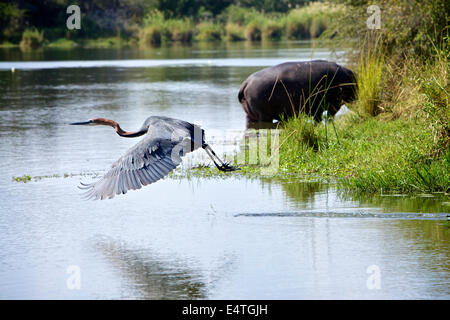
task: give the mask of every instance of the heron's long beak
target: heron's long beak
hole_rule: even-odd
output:
[[[89,121],[78,122],[70,123],[70,125],[87,125],[93,123],[93,121],[91,120],[87,120]]]

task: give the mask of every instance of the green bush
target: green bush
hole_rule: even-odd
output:
[[[274,21],[275,20],[270,20],[263,24],[262,29],[262,39],[265,40],[278,40],[282,38],[283,34],[284,26],[282,22]]]
[[[231,5],[225,9],[223,13],[219,16],[219,20],[234,24],[245,25],[254,20],[263,16],[264,15],[253,8],[246,8],[235,5]]]
[[[226,40],[229,41],[238,41],[245,40],[244,29],[244,28],[237,24],[233,23],[227,23],[225,27],[226,35]]]
[[[155,25],[151,25],[142,29],[139,34],[140,43],[144,45],[158,45],[161,43],[162,37],[162,32],[161,28]]]
[[[218,24],[217,24],[210,22],[202,22],[196,26],[195,39],[201,41],[214,41],[221,40],[222,38],[222,27]]]
[[[36,28],[32,28],[34,29],[27,29],[23,32],[22,37],[22,39],[20,43],[21,48],[26,49],[33,49],[38,48],[42,46],[44,42],[44,37],[43,32],[38,31]]]
[[[357,96],[358,100],[356,104],[357,108],[356,109],[362,116],[375,116],[381,112],[379,105],[381,101],[382,80],[384,72],[384,56],[381,48],[376,46],[374,47],[369,46],[366,51],[361,53],[357,76],[358,91]]]
[[[251,21],[245,28],[245,38],[249,41],[256,41],[261,40],[261,27],[262,23],[258,21],[254,20],[255,21]]]
[[[194,31],[192,23],[189,19],[168,19],[165,24],[165,36],[168,40],[182,42],[187,43],[191,42],[193,35]]]
[[[309,33],[310,25],[310,17],[305,11],[300,9],[296,9],[291,11],[286,18],[286,35],[288,39],[306,39],[310,37],[310,31]]]

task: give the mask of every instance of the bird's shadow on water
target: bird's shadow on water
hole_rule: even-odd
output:
[[[132,246],[124,241],[105,236],[97,237],[93,240],[95,249],[101,252],[111,266],[125,282],[129,288],[129,295],[141,299],[151,300],[178,299],[203,299],[207,298],[209,292],[215,285],[215,284],[226,271],[232,261],[228,259],[223,259],[224,263],[217,269],[215,274],[205,277],[200,268],[188,265],[185,261],[176,260],[176,258],[160,256],[150,249],[144,248],[132,248]]]

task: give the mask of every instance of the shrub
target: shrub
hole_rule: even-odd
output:
[[[193,34],[193,27],[191,21],[187,19],[171,19],[166,21],[165,35],[168,40],[177,41],[187,43],[191,42]]]
[[[310,25],[310,18],[304,10],[299,9],[295,9],[290,12],[286,18],[286,35],[288,39],[305,39],[310,37],[309,27]]]
[[[35,28],[31,29],[27,29],[23,32],[22,37],[22,39],[20,43],[21,48],[28,49],[34,49],[39,47],[42,46],[42,45],[44,41],[44,37],[43,32],[40,32]]]
[[[248,41],[254,41],[261,40],[261,23],[257,21],[254,20],[247,25],[245,29],[245,36]]]
[[[210,22],[202,22],[196,26],[196,33],[195,37],[197,40],[204,41],[214,41],[221,40],[222,36],[222,30],[221,25]]]
[[[357,75],[358,93],[357,95],[358,99],[357,104],[357,111],[364,116],[375,116],[381,111],[379,105],[381,101],[380,96],[384,66],[384,57],[382,51],[382,49],[375,44],[373,48],[371,44],[361,52]]]
[[[274,40],[278,40],[282,38],[283,34],[283,26],[282,22],[272,21],[274,20],[269,20],[263,25],[262,30],[262,39],[266,40],[269,39]]]
[[[243,27],[240,26],[240,25],[233,23],[227,23],[225,27],[226,35],[226,40],[229,41],[238,41],[245,40],[244,32]]]
[[[161,30],[158,26],[154,25],[150,25],[141,30],[139,34],[139,39],[141,43],[141,44],[148,45],[159,45],[161,42],[162,38],[162,34]]]

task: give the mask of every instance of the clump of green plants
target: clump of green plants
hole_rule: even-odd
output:
[[[360,59],[357,71],[357,81],[358,89],[357,93],[358,103],[354,105],[357,106],[356,110],[361,114],[365,116],[375,116],[381,111],[379,107],[381,100],[382,81],[384,74],[384,55],[381,48],[377,47],[377,43],[373,44],[375,45],[369,44],[366,49],[361,52]]]
[[[299,9],[295,9],[288,14],[286,18],[286,37],[289,39],[306,39],[310,37],[309,29],[310,21],[310,16],[303,10]]]
[[[261,36],[263,40],[280,40],[283,36],[283,34],[284,26],[282,21],[269,20],[263,24],[262,28],[262,32]]]
[[[235,23],[227,23],[225,27],[226,36],[226,40],[229,41],[240,41],[245,40],[244,29],[243,27]]]
[[[195,29],[195,39],[201,41],[217,41],[222,39],[222,28],[219,24],[211,22],[206,22],[206,21],[198,24]]]
[[[140,43],[144,45],[157,45],[161,44],[162,38],[162,29],[159,27],[154,25],[150,25],[150,26],[145,27],[140,31],[139,36]]]
[[[248,24],[246,25],[245,30],[245,36],[248,41],[257,41],[261,40],[262,32],[261,33],[261,28],[262,24],[258,21],[257,20],[253,20]]]
[[[317,152],[324,142],[323,137],[319,130],[320,126],[317,126],[312,118],[302,113],[295,116],[282,121],[282,127],[287,135],[282,136],[281,146],[285,145],[292,149],[287,152],[296,153],[301,153],[308,149]]]
[[[35,28],[31,29],[26,29],[22,34],[22,39],[20,43],[20,47],[23,49],[35,49],[41,47],[44,43],[44,36],[43,31],[40,31]]]
[[[13,181],[26,183],[27,182],[31,181],[31,176],[29,175],[24,174],[23,176],[19,177],[15,177],[14,175],[13,180]]]
[[[421,71],[419,76],[416,80],[423,98],[423,106],[421,110],[427,120],[428,125],[433,137],[436,146],[433,151],[436,156],[442,155],[445,151],[450,149],[450,100],[449,75],[450,65],[449,60],[450,54],[449,41],[449,37],[447,36],[441,47],[435,47],[435,55],[434,59],[427,61]]]
[[[172,41],[187,43],[191,42],[193,36],[194,30],[192,23],[189,19],[170,19],[166,21],[164,30],[165,38]]]
[[[127,41],[124,39],[119,35],[116,35],[118,36],[93,39],[89,39],[83,42],[85,48],[116,48],[121,47],[127,45]]]
[[[79,44],[72,40],[63,38],[61,38],[49,43],[48,46],[48,47],[65,48],[73,48],[79,46],[77,45]]]
[[[158,45],[163,42],[170,41],[188,43],[192,41],[194,33],[194,27],[192,22],[189,18],[179,19],[166,19],[161,11],[154,10],[145,17],[142,30],[139,33],[139,43],[146,45]]]

